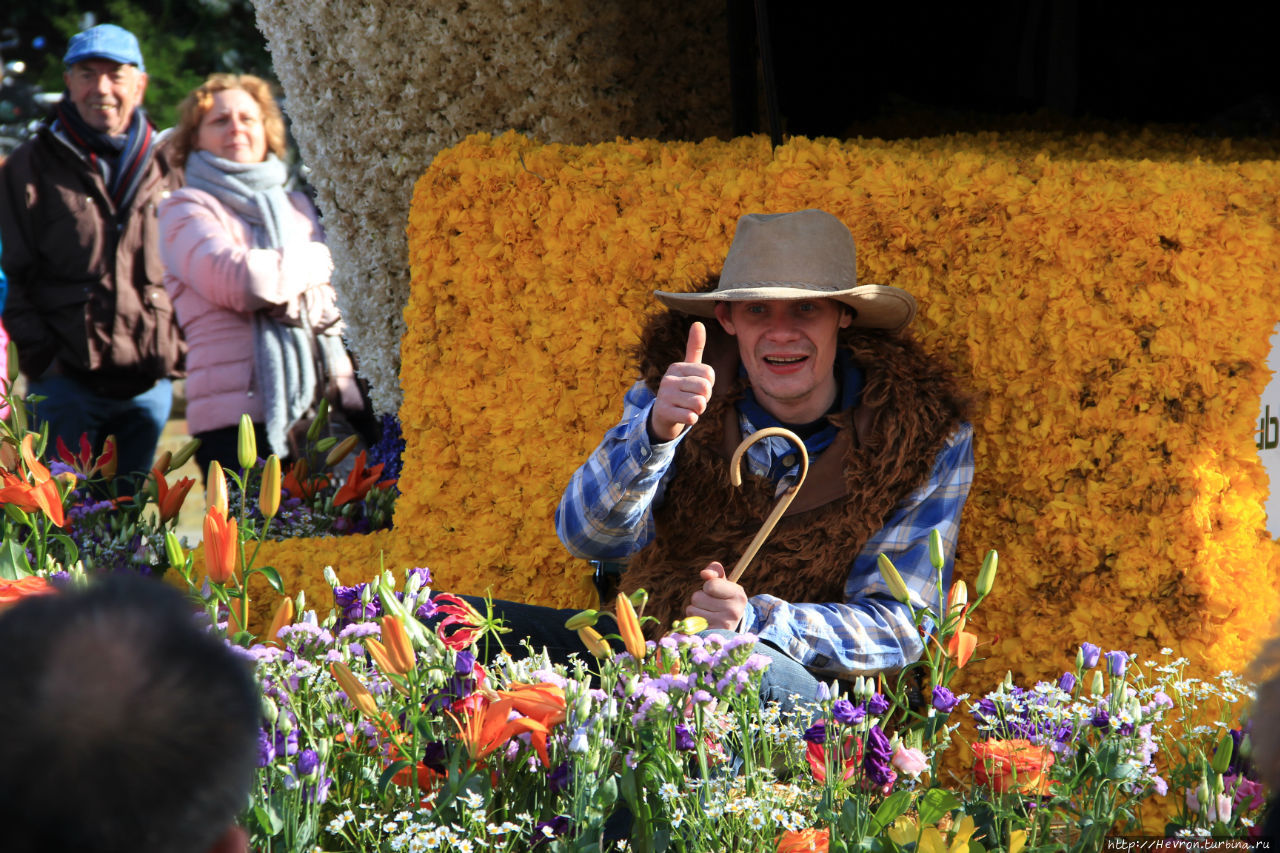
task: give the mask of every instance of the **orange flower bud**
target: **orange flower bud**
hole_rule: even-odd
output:
[[[619,593],[616,600],[616,612],[615,616],[624,645],[628,653],[638,660],[642,660],[647,652],[647,648],[638,618],[631,600],[625,594]]]
[[[269,521],[278,513],[281,497],[281,468],[279,459],[275,454],[271,454],[265,463],[261,479],[260,498],[260,509],[265,519]]]
[[[339,663],[332,663],[330,669],[331,673],[337,681],[340,687],[357,710],[366,716],[374,719],[378,718],[378,709],[373,696],[368,690],[355,676],[345,664]]]
[[[210,465],[206,477],[206,504],[211,509],[215,509],[225,518],[228,512],[227,486],[224,472],[219,462],[215,459]]]
[[[294,603],[292,599],[284,596],[276,610],[272,622],[267,633],[265,643],[279,646],[278,635],[281,629],[292,624],[295,614]]]
[[[225,584],[233,577],[236,561],[236,554],[238,543],[238,528],[235,520],[229,520],[214,507],[210,507],[206,514],[204,524],[204,537],[206,570],[211,581],[220,584]]]
[[[389,655],[393,667],[393,671],[402,675],[406,675],[414,670],[416,665],[416,660],[413,648],[407,633],[399,618],[387,615],[383,617],[381,621],[383,642]]]

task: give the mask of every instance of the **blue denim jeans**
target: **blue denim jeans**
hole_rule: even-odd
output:
[[[501,618],[511,630],[501,638],[506,650],[515,653],[524,638],[536,652],[545,647],[552,662],[565,664],[572,653],[589,660],[589,653],[575,631],[564,628],[565,621],[580,611],[573,609],[557,609],[534,605],[498,600],[491,602],[496,616]],[[770,665],[764,674],[760,690],[761,699],[766,702],[775,701],[787,712],[793,711],[797,705],[817,702],[820,681],[792,657],[766,642],[757,642],[754,651],[769,658]],[[489,659],[498,652],[496,641],[486,638],[490,645],[481,651],[481,659]],[[483,613],[486,605],[484,599],[471,596],[462,596]],[[703,632],[702,636],[716,634],[726,638],[736,636],[733,631],[713,629]],[[602,635],[615,632],[609,616],[599,629]]]
[[[28,382],[29,393],[46,397],[36,405],[36,419],[49,425],[49,450],[54,450],[58,436],[74,454],[78,452],[80,435],[87,434],[95,452],[99,452],[105,437],[115,435],[118,454],[117,475],[148,471],[153,463],[158,442],[172,406],[172,381],[162,378],[150,389],[132,398],[118,399],[98,395],[87,385],[65,375],[52,375]],[[121,490],[130,494],[133,488],[129,487]]]

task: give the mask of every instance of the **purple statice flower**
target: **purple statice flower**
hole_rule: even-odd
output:
[[[868,733],[863,749],[863,769],[867,780],[877,787],[882,787],[891,783],[897,776],[891,768],[893,751],[889,739],[878,725],[873,725]]]
[[[1109,651],[1106,654],[1108,672],[1115,677],[1123,676],[1129,660],[1129,653],[1122,651]]]
[[[62,474],[70,473],[76,476],[77,481],[84,478],[71,466],[57,459],[48,459],[47,466],[50,473],[55,478]]]
[[[688,727],[684,723],[675,725],[675,744],[678,751],[690,751],[694,749],[696,745],[695,737]]]
[[[866,709],[861,705],[856,706],[846,698],[836,699],[832,706],[832,715],[835,720],[846,725],[855,725],[862,722],[866,715]]]
[[[1080,648],[1080,652],[1081,666],[1085,669],[1091,669],[1096,666],[1099,660],[1101,651],[1099,647],[1091,643],[1083,642]]]
[[[881,715],[887,712],[891,706],[889,702],[883,694],[876,693],[870,697],[867,703],[867,712],[873,715]]]
[[[1068,694],[1073,692],[1077,683],[1076,675],[1071,672],[1064,672],[1060,679],[1058,686],[1061,691]]]
[[[551,794],[558,793],[568,788],[572,781],[572,767],[570,762],[565,761],[549,772],[547,777],[548,781],[548,788]]]
[[[935,709],[942,713],[949,713],[953,711],[958,704],[958,700],[955,696],[953,692],[944,686],[935,686],[932,691],[932,704]]]
[[[803,732],[802,739],[807,742],[819,745],[825,744],[826,738],[826,725],[824,720],[819,720]]]

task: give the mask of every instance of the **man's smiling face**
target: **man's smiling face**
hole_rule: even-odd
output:
[[[853,317],[847,308],[835,300],[818,298],[810,300],[770,300],[716,303],[716,317],[725,331],[737,338],[740,356],[759,404],[784,423],[801,424],[816,420],[828,411],[838,392],[833,367],[836,353],[838,330],[850,325]]]
[[[114,136],[127,132],[135,108],[141,103],[146,87],[147,75],[132,65],[122,64],[106,59],[95,58],[78,62],[63,74],[70,100],[88,125],[99,131]]]

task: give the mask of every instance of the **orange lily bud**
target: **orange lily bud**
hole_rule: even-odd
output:
[[[373,696],[368,690],[355,676],[345,664],[339,663],[332,663],[330,669],[331,673],[354,707],[363,714],[368,717],[377,719],[378,709]]]
[[[351,453],[358,444],[360,440],[359,435],[351,435],[342,441],[329,452],[325,461],[326,466],[331,467],[335,465]]]
[[[191,458],[201,445],[201,440],[196,438],[192,438],[183,445],[179,450],[170,460],[166,473],[174,471],[181,467]]]
[[[378,667],[386,676],[399,675],[387,649],[381,642],[372,638],[366,638],[364,644],[366,649]],[[405,686],[402,678],[389,678],[393,687],[403,695],[410,696],[410,692]]]
[[[945,618],[955,620],[951,627],[955,631],[962,631],[965,626],[965,617],[968,601],[968,591],[964,580],[956,580],[949,591],[947,599],[947,614]]]
[[[281,497],[281,468],[279,459],[275,454],[271,454],[265,463],[261,479],[260,498],[260,509],[265,519],[269,521],[275,516],[279,508]]]
[[[592,627],[582,627],[576,630],[579,637],[592,655],[598,659],[610,659],[613,655],[613,650],[598,632]]]
[[[172,453],[167,450],[163,450],[157,456],[152,470],[157,470],[163,473],[169,471],[172,458]]]
[[[636,612],[629,597],[619,592],[616,601],[616,612],[615,616],[624,645],[628,653],[638,660],[642,660],[647,652],[647,648]]]
[[[253,422],[248,414],[242,414],[239,422],[237,440],[237,459],[242,469],[247,470],[253,467],[257,459],[256,437]]]
[[[271,625],[268,630],[265,642],[268,644],[281,645],[277,638],[281,629],[292,624],[294,617],[294,602],[290,597],[284,597],[276,609]]]
[[[416,658],[406,630],[398,617],[392,616],[384,616],[381,621],[383,641],[389,654],[395,672],[402,675],[406,675],[414,670],[416,665]]]
[[[236,561],[236,553],[238,542],[238,529],[235,519],[229,520],[214,507],[210,507],[206,514],[204,524],[204,537],[206,570],[211,581],[220,584],[225,584],[233,577]]]
[[[206,503],[209,508],[217,511],[225,518],[228,512],[227,486],[224,472],[219,462],[215,460],[210,464],[206,479]]]

